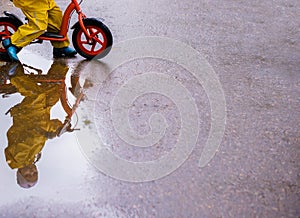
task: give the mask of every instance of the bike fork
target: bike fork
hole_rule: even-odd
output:
[[[84,25],[83,20],[85,17],[85,15],[80,11],[78,14],[78,18],[80,26],[83,31],[85,35],[88,39],[89,40],[93,39],[92,38],[90,34],[88,32]]]

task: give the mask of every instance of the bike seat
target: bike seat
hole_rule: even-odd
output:
[[[48,32],[46,32],[42,34],[41,37],[56,38],[63,38],[65,37],[56,33]]]

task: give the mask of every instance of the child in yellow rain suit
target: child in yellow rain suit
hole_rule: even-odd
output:
[[[19,64],[16,75],[11,78],[11,83],[15,86],[18,91],[24,98],[21,102],[10,109],[10,113],[13,118],[13,124],[7,132],[8,145],[5,150],[6,160],[11,169],[17,169],[17,181],[20,186],[24,188],[29,188],[36,184],[38,177],[38,173],[35,163],[38,155],[44,146],[47,139],[55,137],[63,125],[61,121],[57,119],[50,119],[50,110],[59,100],[61,91],[61,86],[57,83],[38,83],[23,73],[23,66]],[[50,77],[56,79],[60,79],[64,78],[68,70],[67,66],[63,64],[54,62],[47,74]]]
[[[54,0],[13,0],[14,5],[22,10],[23,14],[28,18],[28,23],[21,26],[18,29],[11,37],[12,38],[3,40],[2,44],[7,51],[8,54],[13,61],[19,61],[17,54],[18,48],[21,48],[27,45],[46,31],[57,33],[60,31],[62,20],[62,12],[56,4]],[[68,39],[66,41],[60,42],[52,42],[53,47],[53,53],[54,57],[71,57],[75,56],[77,52],[73,48],[68,47],[70,43]]]

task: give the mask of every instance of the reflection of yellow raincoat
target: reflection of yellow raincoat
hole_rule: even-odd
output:
[[[42,34],[47,30],[51,32],[57,33],[60,31],[60,27],[62,22],[62,12],[56,4],[54,0],[13,0],[14,5],[20,8],[24,14],[28,19],[28,24],[25,24],[19,27],[17,31],[11,36],[11,43],[18,47],[23,47],[27,45],[32,41]],[[57,48],[67,47],[69,44],[69,40],[62,42],[52,42],[52,45]]]
[[[48,137],[49,133],[55,133],[62,124],[58,119],[54,119],[50,120],[50,113],[51,107],[55,105],[58,102],[61,90],[59,84],[51,83],[44,83],[40,84],[22,73],[17,72],[17,75],[11,79],[11,82],[24,97],[23,101],[11,108],[10,113],[13,118],[13,124],[7,133],[8,142],[8,146],[5,150],[5,153],[7,162],[11,168],[20,168],[29,165],[33,163],[36,155],[41,151]],[[57,65],[52,65],[52,66],[47,75],[57,79],[59,73],[61,78],[63,79],[68,70],[67,66]],[[56,72],[56,76],[52,74]]]

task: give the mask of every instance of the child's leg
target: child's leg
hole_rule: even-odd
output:
[[[53,32],[57,33],[60,32],[60,29],[62,21],[62,12],[58,6],[54,6],[51,10],[48,11],[48,30],[49,32]],[[51,42],[53,46],[53,47],[58,48],[68,47],[70,43],[68,38],[66,41],[60,42]]]
[[[42,34],[44,33],[47,28],[48,24],[47,25],[48,15],[47,11],[33,11],[21,10],[28,19],[28,23],[20,26],[16,32],[11,36],[11,43],[16,46],[19,47],[23,47],[27,45]]]

